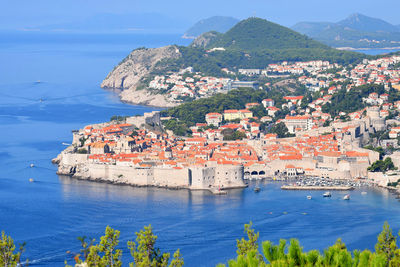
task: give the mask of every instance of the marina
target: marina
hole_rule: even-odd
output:
[[[288,183],[281,186],[281,190],[310,190],[333,191],[347,191],[354,190],[355,188],[372,186],[372,184],[366,180],[362,181],[356,180],[339,180],[329,179],[317,177],[300,177],[302,178],[292,180]],[[325,192],[328,193],[330,192]]]
[[[325,190],[330,189],[328,190],[343,191],[354,190],[354,187],[348,186],[328,186],[330,187],[322,186],[296,186],[284,185],[280,187],[283,190]]]

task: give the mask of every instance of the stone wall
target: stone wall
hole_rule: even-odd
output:
[[[155,186],[173,188],[206,189],[219,188],[232,188],[245,187],[243,173],[243,166],[229,165],[220,165],[209,167],[174,168],[140,167],[120,165],[89,163],[85,154],[61,154],[58,173],[82,179],[138,186]]]
[[[205,167],[207,168],[199,167],[189,168],[189,179],[191,188],[194,189],[210,188],[210,187],[214,186],[215,182],[215,175],[216,175],[215,171],[216,167]]]
[[[230,188],[241,187],[245,186],[244,181],[243,183],[244,174],[244,170],[243,166],[229,165],[218,165],[215,169],[216,174],[215,175],[215,186],[221,188]]]

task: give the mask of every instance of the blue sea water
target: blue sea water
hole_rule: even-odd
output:
[[[356,52],[365,53],[363,54],[372,55],[377,55],[386,54],[399,51],[400,49],[365,49],[361,50],[353,50]]]
[[[321,192],[302,192],[280,191],[280,183],[260,183],[261,192],[257,194],[253,192],[254,183],[244,190],[232,190],[225,196],[214,196],[207,192],[150,188],[136,188],[74,180],[56,175],[56,168],[50,160],[66,147],[62,144],[71,142],[71,130],[80,128],[87,124],[106,121],[113,115],[128,115],[141,114],[154,108],[128,105],[121,103],[116,95],[100,88],[99,84],[109,71],[133,49],[142,46],[155,47],[172,43],[187,44],[188,41],[180,39],[178,35],[69,35],[65,34],[51,35],[31,33],[27,34],[0,34],[0,228],[19,242],[27,242],[24,258],[29,258],[32,266],[63,266],[65,260],[72,260],[66,251],[79,252],[78,236],[100,237],[108,225],[120,230],[125,266],[130,258],[125,242],[135,238],[134,233],[150,223],[158,237],[157,244],[163,251],[172,252],[179,247],[188,266],[212,266],[235,256],[235,239],[243,237],[243,224],[252,221],[254,226],[260,233],[260,239],[278,242],[280,238],[299,238],[305,250],[317,248],[322,250],[341,237],[350,249],[372,249],[383,224],[386,219],[397,232],[400,228],[400,203],[385,190],[364,188],[351,192],[351,201],[342,201],[343,193],[334,193],[331,199],[322,198]],[[312,200],[305,199],[308,194],[313,196]],[[362,195],[360,191],[366,191],[368,195]],[[33,178],[36,182],[30,183],[29,178]]]

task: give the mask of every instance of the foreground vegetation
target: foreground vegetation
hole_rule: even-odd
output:
[[[397,244],[397,237],[393,235],[392,231],[387,222],[384,224],[382,232],[378,235],[375,247],[375,252],[368,250],[361,251],[357,250],[350,252],[339,238],[333,246],[324,250],[322,254],[318,250],[304,251],[297,239],[291,239],[289,243],[285,240],[280,240],[276,246],[270,241],[261,242],[261,253],[259,246],[259,233],[252,229],[252,222],[244,227],[245,237],[237,241],[237,257],[228,261],[228,267],[246,267],[259,266],[282,267],[288,266],[299,267],[326,267],[330,266],[343,267],[391,267],[400,266],[400,250]],[[100,239],[99,243],[95,245],[95,239],[86,240],[86,237],[79,237],[82,247],[79,253],[66,252],[72,255],[77,267],[122,267],[122,251],[119,247],[119,240],[120,232],[107,226],[105,233]],[[176,250],[170,262],[170,253],[163,253],[155,246],[157,237],[154,233],[150,224],[136,234],[136,241],[128,241],[127,246],[133,259],[128,266],[155,267],[169,266],[174,267],[180,267],[184,265],[184,260],[179,250]],[[2,232],[0,243],[0,266],[8,267],[27,266],[27,261],[21,264],[21,255],[24,249],[24,243],[17,252],[13,239]],[[217,264],[218,267],[227,266],[224,264]],[[65,266],[72,267],[65,262]]]
[[[397,239],[393,234],[388,224],[385,222],[382,232],[378,235],[377,242],[375,246],[375,253],[369,250],[359,251],[360,250],[349,251],[341,239],[338,239],[334,245],[324,250],[322,254],[317,250],[312,250],[305,253],[297,239],[291,239],[288,246],[287,240],[280,240],[279,244],[275,245],[270,241],[264,241],[261,245],[262,254],[260,252],[258,239],[259,235],[251,227],[251,223],[245,226],[246,239],[237,240],[237,258],[228,261],[228,267],[264,266],[279,267],[289,266],[308,267],[314,266],[321,267],[335,266],[352,267],[367,267],[372,266],[376,267],[395,266],[400,266],[400,250],[397,245]],[[225,266],[223,263],[217,266],[219,267]]]

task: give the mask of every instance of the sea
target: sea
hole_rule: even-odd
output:
[[[279,182],[250,182],[248,188],[229,191],[227,195],[215,196],[203,191],[172,190],[153,188],[138,188],[77,180],[56,175],[57,167],[50,162],[72,141],[71,130],[81,128],[86,125],[106,121],[113,115],[134,115],[158,109],[121,103],[116,93],[101,89],[99,85],[109,71],[133,49],[139,47],[156,47],[173,43],[186,45],[190,41],[181,39],[180,35],[110,34],[80,34],[27,32],[25,33],[0,33],[0,229],[13,238],[17,244],[27,242],[22,259],[29,259],[30,266],[64,266],[64,262],[73,263],[72,256],[80,251],[80,243],[76,237],[86,236],[98,240],[108,225],[121,232],[119,246],[123,251],[124,267],[132,260],[127,247],[127,241],[136,239],[135,233],[150,224],[158,237],[157,244],[161,251],[172,253],[179,248],[187,266],[214,266],[219,263],[225,263],[236,255],[236,240],[242,238],[244,224],[251,222],[260,235],[259,239],[277,242],[281,239],[298,238],[305,250],[318,249],[322,251],[341,237],[349,249],[373,249],[384,222],[388,221],[396,234],[400,228],[400,203],[387,190],[376,188],[360,188],[350,192],[351,201],[343,201],[344,192],[333,192],[332,198],[323,198],[321,192],[281,191]],[[262,190],[256,194],[253,189],[258,185]],[[312,195],[312,200],[307,200],[306,195]]]
[[[363,53],[369,55],[376,55],[387,54],[399,51],[400,49],[396,48],[391,49],[389,48],[387,49],[367,49],[357,50],[353,50],[354,52],[358,52]]]

